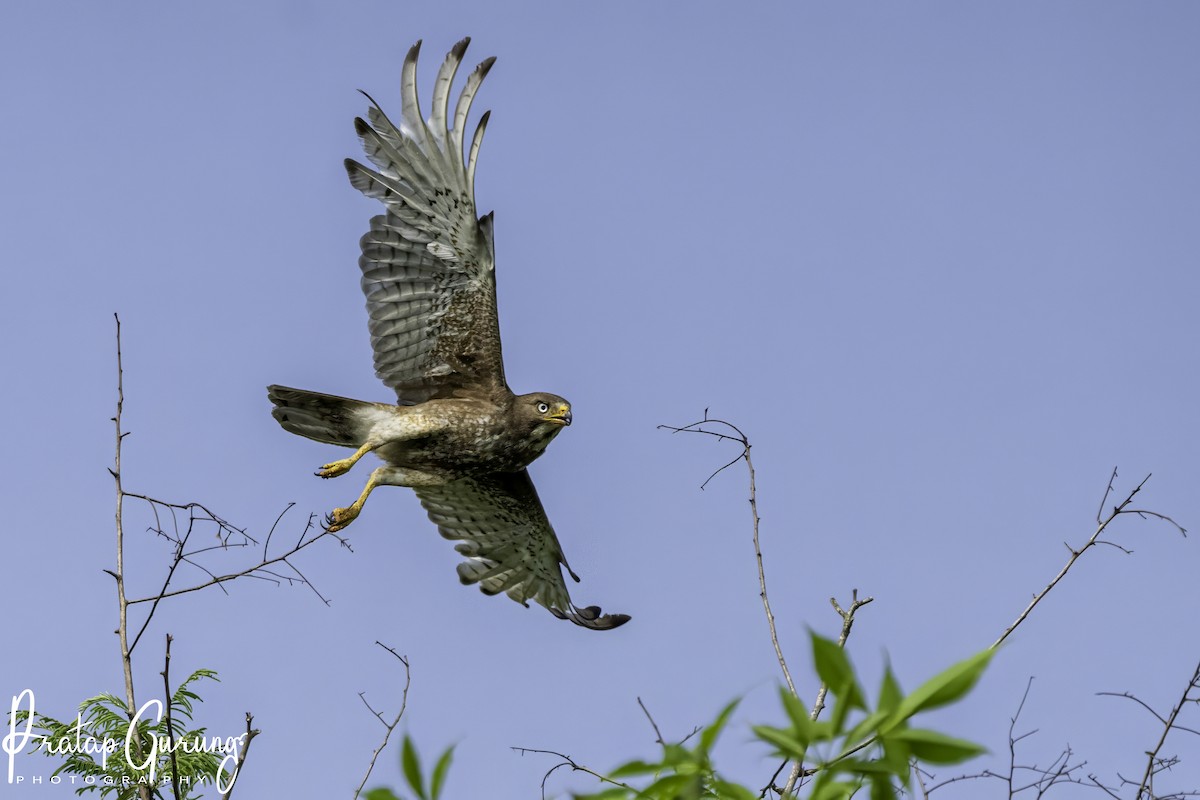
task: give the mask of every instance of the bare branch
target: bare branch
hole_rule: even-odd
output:
[[[715,437],[720,441],[730,441],[738,443],[743,450],[738,456],[713,472],[701,487],[702,489],[718,474],[743,459],[747,465],[749,480],[749,502],[751,511],[753,540],[757,566],[761,598],[768,624],[770,637],[782,672],[790,692],[794,695],[798,695],[778,638],[774,616],[769,601],[759,534],[760,519],[757,507],[755,473],[751,456],[751,445],[746,435],[736,426],[726,421],[709,417],[706,409],[703,420],[680,427],[661,425],[657,427],[677,433],[701,434]],[[703,425],[718,425],[732,431],[734,435],[704,428]]]
[[[1130,700],[1141,706],[1157,719],[1161,724],[1166,725],[1168,721],[1146,703],[1129,692],[1096,692],[1097,696],[1105,696],[1118,697]]]
[[[830,597],[830,603],[842,619],[842,627],[838,641],[839,646],[844,648],[854,623],[854,616],[858,609],[872,602],[874,598],[870,597],[860,600],[857,589],[852,589],[852,602],[848,611],[843,609],[834,597]],[[817,696],[810,713],[811,718],[816,721],[825,707],[824,702],[827,695],[828,688],[823,682],[819,688]]]
[[[1097,524],[1103,524],[1103,516],[1105,507],[1109,496],[1113,493],[1115,480],[1118,476],[1118,469],[1114,466],[1108,483],[1099,505],[1096,517]]]
[[[402,698],[399,710],[391,723],[387,722],[381,713],[375,710],[365,698],[365,692],[360,692],[358,696],[371,713],[384,725],[385,731],[382,741],[372,754],[368,768],[354,794],[354,798],[358,798],[362,792],[373,770],[379,755],[386,747],[393,732],[398,725],[406,709],[407,697],[411,683],[411,674],[409,661],[406,657],[401,655],[393,648],[376,640],[375,644],[388,651],[403,664],[405,673],[405,682],[402,692]]]
[[[652,727],[656,737],[655,741],[664,747],[666,744],[656,723],[649,711],[639,696],[636,698],[639,706],[640,706]]]
[[[1175,526],[1185,536],[1187,531],[1165,515],[1153,512],[1128,508],[1134,498],[1141,490],[1150,478],[1150,473],[1104,518],[1103,507],[1112,493],[1118,470],[1114,468],[1101,502],[1101,510],[1097,516],[1098,526],[1088,541],[1077,549],[1067,546],[1070,555],[1066,563],[1048,585],[1035,595],[1027,606],[990,647],[995,649],[1024,622],[1033,610],[1066,575],[1075,563],[1085,552],[1103,541],[1100,537],[1114,520],[1123,514],[1136,514],[1142,518],[1153,517],[1166,521]]]
[[[563,760],[554,766],[544,775],[541,785],[541,794],[542,800],[546,799],[546,781],[554,771],[560,768],[569,766],[572,770],[586,773],[605,783],[625,789],[633,793],[637,791],[634,787],[619,781],[614,780],[606,776],[576,762],[569,756],[555,751],[521,747],[511,747],[510,749],[522,755],[529,753],[553,755]]]
[[[320,600],[328,606],[329,601],[297,567],[290,561],[291,557],[327,536],[335,537],[345,548],[350,549],[348,541],[314,525],[315,515],[311,515],[297,544],[287,551],[273,557],[268,554],[264,545],[264,559],[258,563],[237,571],[219,575],[190,558],[194,553],[184,553],[181,547],[187,543],[190,531],[182,535],[178,541],[176,551],[161,590],[154,595],[131,600],[128,604],[152,603],[151,613],[162,599],[197,591],[213,586],[219,586],[242,577],[251,577],[278,582],[299,583],[309,587]],[[180,561],[196,567],[209,575],[209,580],[180,589],[168,590],[168,586]],[[297,577],[288,577],[267,568],[277,564],[286,565]],[[150,498],[142,498],[167,508],[182,508]],[[227,528],[240,532],[240,530],[228,525]]]
[[[938,789],[952,784],[970,780],[991,779],[1003,782],[1007,788],[1006,796],[1011,799],[1031,790],[1036,798],[1042,798],[1052,787],[1062,784],[1072,784],[1090,786],[1095,782],[1092,775],[1086,779],[1076,775],[1086,765],[1086,761],[1072,763],[1073,751],[1068,745],[1046,767],[1019,764],[1017,758],[1017,744],[1036,733],[1036,728],[1019,734],[1015,730],[1031,690],[1033,678],[1030,677],[1014,715],[1010,719],[1008,734],[1009,763],[1007,771],[1001,773],[986,769],[978,773],[964,774],[952,777],[925,788],[926,798]],[[936,778],[931,772],[921,770],[931,780]]]
[[[109,471],[114,480],[116,496],[115,523],[116,535],[116,568],[114,573],[118,598],[118,634],[125,688],[126,711],[132,726],[136,707],[130,647],[128,637],[128,604],[125,591],[123,520],[123,500],[125,495],[122,485],[122,444],[126,434],[122,430],[123,405],[124,401],[123,386],[123,362],[121,344],[121,323],[118,315],[114,314],[116,329],[117,381],[117,398],[115,415],[112,419],[115,429],[115,449],[114,466]],[[141,736],[133,736],[134,753],[142,764],[143,758]],[[150,800],[150,788],[143,784],[138,786],[138,793],[142,800]]]
[[[770,638],[786,683],[792,695],[799,697],[779,641],[775,619],[769,600],[765,576],[764,562],[760,541],[760,519],[757,506],[756,476],[751,455],[751,444],[743,431],[728,421],[709,417],[707,408],[702,420],[683,426],[661,425],[657,427],[676,433],[690,433],[711,436],[720,441],[731,441],[741,446],[741,453],[714,471],[701,486],[702,490],[717,475],[740,461],[746,461],[749,482],[749,501],[752,518],[752,539],[755,553],[761,598],[768,624]],[[838,644],[844,647],[850,633],[857,610],[872,601],[870,597],[860,600],[855,588],[849,610],[844,610],[833,597],[831,603],[842,619],[842,628]],[[822,683],[811,712],[811,718],[815,721],[823,710],[827,687]],[[789,794],[804,771],[802,763],[796,762],[782,793]],[[759,795],[764,798],[767,791],[774,787],[775,781],[785,765],[785,760]],[[714,431],[710,426],[720,426]]]
[[[1171,731],[1176,727],[1175,722],[1184,705],[1190,702],[1200,702],[1200,697],[1191,697],[1191,693],[1200,688],[1200,663],[1198,663],[1187,686],[1165,721],[1162,734],[1152,750],[1148,752],[1148,756],[1146,768],[1136,794],[1137,800],[1145,797],[1153,799],[1153,793],[1151,789],[1153,776],[1162,769],[1168,768],[1174,762],[1160,759],[1158,755]],[[1156,717],[1162,721],[1161,717],[1155,712]]]
[[[164,691],[165,717],[172,775],[172,787],[175,800],[182,800],[178,769],[178,765],[174,740],[174,730],[172,716],[172,694],[169,676],[169,668],[171,655],[170,651],[173,637],[167,632],[164,661],[164,668],[161,674],[164,685]]]
[[[222,796],[222,800],[230,800],[237,777],[240,773],[246,760],[251,742],[261,732],[253,727],[253,715],[249,712],[245,712],[246,731],[244,735],[244,742],[239,753],[231,778],[232,782],[229,788]]]
[[[852,602],[848,610],[842,608],[834,596],[830,598],[830,603],[842,619],[842,626],[838,641],[838,646],[844,648],[852,629],[857,610],[873,601],[873,597],[859,599],[857,589],[852,589]],[[796,789],[797,783],[801,778],[815,773],[815,770],[805,770],[801,762],[797,762],[793,767],[782,790],[776,790],[785,797]],[[825,700],[828,690],[827,684],[821,683],[809,716],[813,721],[817,720],[825,707]],[[868,747],[875,741],[871,738],[847,750],[831,763],[844,759]],[[785,764],[786,760],[775,773],[759,797],[765,797],[766,790],[775,788],[774,782]]]

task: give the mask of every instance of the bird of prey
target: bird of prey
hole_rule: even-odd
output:
[[[397,394],[397,404],[368,402],[274,385],[267,388],[273,415],[285,430],[321,442],[355,448],[351,456],[325,465],[315,474],[325,479],[343,475],[370,451],[386,463],[373,471],[357,501],[326,516],[328,531],[342,530],[357,518],[373,489],[384,484],[412,488],[444,538],[458,541],[460,580],[491,595],[503,592],[524,606],[532,599],[560,618],[590,629],[614,629],[630,619],[626,614],[603,614],[598,606],[573,605],[559,565],[575,580],[526,468],[573,419],[569,402],[544,391],[515,396],[505,381],[497,313],[492,213],[477,218],[473,186],[477,160],[489,113],[481,115],[464,159],[466,125],[472,102],[495,58],[484,59],[468,77],[451,111],[451,86],[470,39],[466,37],[452,48],[437,73],[428,120],[419,111],[416,73],[420,41],[409,50],[402,67],[400,125],[394,124],[371,97],[366,120],[355,118],[355,127],[373,169],[348,158],[345,163],[352,186],[385,205],[362,238],[360,264],[377,376]]]

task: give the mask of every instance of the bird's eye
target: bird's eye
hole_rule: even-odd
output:
[[[548,412],[549,408],[548,404],[544,402],[539,402],[536,406],[538,413],[544,414]]]

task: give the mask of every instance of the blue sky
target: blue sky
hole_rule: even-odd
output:
[[[1096,507],[1114,464],[1122,491],[1153,471],[1140,503],[1200,530],[1196,355],[1200,236],[1200,8],[1191,3],[1041,3],[491,4],[487,3],[9,4],[0,13],[0,206],[6,313],[0,317],[4,467],[6,605],[0,700],[32,687],[41,710],[68,718],[82,698],[121,688],[111,579],[114,311],[125,323],[125,488],[176,502],[200,501],[260,537],[289,501],[283,531],[354,498],[366,473],[323,483],[310,473],[342,452],[284,433],[270,417],[264,387],[274,382],[373,400],[390,399],[373,374],[356,262],[357,242],[376,206],[349,187],[340,161],[359,152],[351,120],[367,108],[358,88],[398,111],[400,61],[414,40],[425,39],[422,95],[447,48],[469,33],[468,63],[498,56],[475,107],[493,110],[476,182],[480,211],[495,209],[500,313],[509,381],[517,391],[551,390],[572,400],[576,422],[531,470],[580,583],[574,597],[634,616],[619,632],[594,634],[457,584],[454,555],[406,489],[381,489],[348,532],[356,552],[322,547],[297,561],[332,605],[304,590],[248,581],[180,598],[161,609],[137,668],[141,696],[158,690],[162,633],[175,635],[172,670],[218,669],[200,718],[213,732],[236,734],[248,709],[260,728],[238,794],[349,797],[382,733],[356,695],[393,709],[403,677],[376,639],[411,657],[412,683],[404,725],[428,753],[457,742],[452,796],[533,797],[553,759],[512,753],[510,745],[559,750],[600,771],[655,748],[640,696],[668,738],[684,736],[737,694],[746,697],[717,756],[730,776],[761,787],[775,767],[746,726],[774,719],[778,674],[758,596],[743,473],[735,469],[698,489],[729,449],[657,430],[711,413],[738,423],[753,440],[770,592],[786,653],[806,699],[815,694],[804,630],[837,631],[827,598],[870,593],[849,648],[872,685],[889,657],[906,687],[992,641],[1093,530]],[[1008,722],[1030,675],[1028,760],[1047,761],[1067,743],[1100,776],[1139,772],[1159,729],[1143,709],[1095,692],[1129,691],[1163,711],[1176,699],[1200,656],[1197,544],[1162,524],[1124,518],[1109,537],[1135,553],[1093,550],[1009,643],[971,700],[937,718],[942,728],[989,744],[1002,765]],[[134,506],[127,515],[130,592],[147,594],[161,579],[169,552]],[[1200,785],[1200,746],[1178,734],[1178,789]],[[595,784],[559,770],[547,785],[556,795]],[[67,797],[69,789],[25,785],[5,797]],[[400,782],[394,754],[384,756],[372,782]],[[20,756],[18,774],[49,774],[42,757]],[[210,568],[237,569],[246,554],[234,553]]]

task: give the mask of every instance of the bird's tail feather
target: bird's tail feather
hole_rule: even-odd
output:
[[[268,397],[274,405],[272,414],[285,430],[320,442],[357,448],[365,441],[368,431],[365,415],[358,412],[374,408],[377,404],[326,394],[275,385],[268,386]]]

